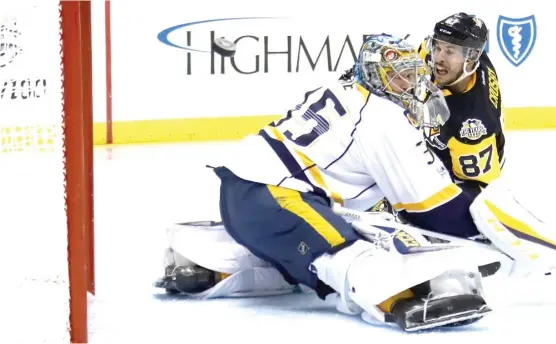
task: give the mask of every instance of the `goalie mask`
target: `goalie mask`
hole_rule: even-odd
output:
[[[442,20],[435,25],[433,37],[429,37],[427,50],[430,51],[435,78],[438,84],[445,86],[451,86],[459,82],[468,76],[474,73],[479,66],[479,59],[486,45],[488,34],[488,29],[482,20],[476,17],[468,15],[465,13],[459,13],[450,16]]]
[[[415,126],[437,127],[442,125],[449,119],[449,111],[442,92],[429,80],[424,63],[417,53],[415,47],[409,44],[406,40],[385,34],[369,36],[365,41],[360,51],[359,57],[354,67],[355,80],[366,89],[373,93],[390,99],[408,110],[407,116]]]

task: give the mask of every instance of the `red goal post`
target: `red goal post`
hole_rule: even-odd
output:
[[[94,257],[93,163],[92,102],[92,62],[91,39],[91,1],[61,1],[60,6],[64,107],[64,145],[65,149],[67,221],[68,225],[68,266],[70,297],[70,343],[85,343],[88,339],[88,329],[87,292],[94,294],[95,290]]]

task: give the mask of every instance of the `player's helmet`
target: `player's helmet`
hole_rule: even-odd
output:
[[[385,34],[369,35],[363,44],[354,67],[355,81],[371,92],[379,96],[386,97],[408,110],[408,117],[415,126],[427,126],[436,127],[444,124],[449,116],[449,111],[441,91],[433,85],[427,77],[424,62],[419,56],[415,48],[404,39]],[[403,90],[395,85],[401,80],[410,85],[407,89]]]
[[[463,74],[455,81],[450,84],[450,86],[460,81],[467,76],[475,72],[479,65],[479,59],[485,48],[488,38],[488,30],[484,22],[480,19],[462,12],[450,16],[436,23],[433,35],[429,42],[429,47],[433,64],[434,66],[434,53],[436,45],[440,42],[445,42],[460,47],[464,60]]]

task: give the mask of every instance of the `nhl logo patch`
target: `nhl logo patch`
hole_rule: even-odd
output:
[[[482,124],[481,120],[475,119],[467,119],[462,123],[462,127],[460,130],[460,137],[465,138],[472,140],[476,140],[483,136],[487,134],[486,127]]]
[[[298,246],[298,250],[301,255],[305,255],[309,250],[309,246],[304,242],[302,240]]]

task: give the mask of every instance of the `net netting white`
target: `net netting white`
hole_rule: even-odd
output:
[[[69,300],[67,254],[67,227],[65,207],[64,168],[62,69],[59,2],[55,1],[0,1],[0,269],[2,276],[0,283],[0,343],[69,343]]]

